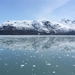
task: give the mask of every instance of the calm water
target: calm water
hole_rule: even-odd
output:
[[[73,36],[0,36],[0,75],[75,75],[75,37]]]

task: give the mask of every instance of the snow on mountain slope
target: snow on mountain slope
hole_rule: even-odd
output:
[[[63,33],[71,31],[75,31],[75,20],[63,19],[61,21],[51,22],[52,21],[42,20],[18,20],[14,21],[16,20],[9,21],[11,20],[4,22],[4,23],[0,25],[0,30],[7,30],[11,28],[11,29],[14,28],[12,29],[23,30],[34,30],[38,32],[53,33],[51,34],[56,33],[61,32],[59,33],[65,32]]]
[[[33,21],[28,20],[24,20],[20,21],[22,20],[16,20],[18,21],[12,20],[14,21],[7,21],[2,24],[4,26],[8,26],[8,25],[16,27],[18,29],[23,28],[21,27],[33,29],[32,22]]]
[[[70,29],[75,29],[75,20],[65,19],[63,19],[59,22],[61,23],[67,27],[72,28]]]

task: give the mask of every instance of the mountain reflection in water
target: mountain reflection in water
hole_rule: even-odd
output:
[[[47,36],[49,37],[45,36],[44,37],[40,36],[34,36],[36,37],[32,36],[0,36],[0,75],[75,75],[75,37],[69,36],[64,36],[66,37],[62,36],[63,37],[59,36],[60,37],[56,36]]]
[[[56,36],[50,37],[32,37],[34,36],[28,37],[24,37],[14,36],[16,37],[10,36],[11,37],[6,36],[8,37],[0,37],[0,45],[4,47],[5,48],[11,49],[14,50],[45,50],[56,49],[56,48],[60,50],[70,50],[68,51],[73,50],[75,49],[75,37],[54,37]]]

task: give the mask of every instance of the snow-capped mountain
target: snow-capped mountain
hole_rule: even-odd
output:
[[[38,21],[32,20],[20,20],[14,21],[16,20],[10,21],[11,20],[4,22],[4,23],[0,25],[0,34],[5,35],[23,35],[21,34],[26,35],[39,35],[37,34],[42,35],[52,35],[57,34],[55,35],[62,34],[71,34],[69,35],[75,34],[75,20],[63,19],[61,21],[51,22],[53,21],[41,20],[36,20]]]

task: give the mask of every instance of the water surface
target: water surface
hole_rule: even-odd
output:
[[[73,36],[0,36],[0,75],[75,75],[75,37]]]

